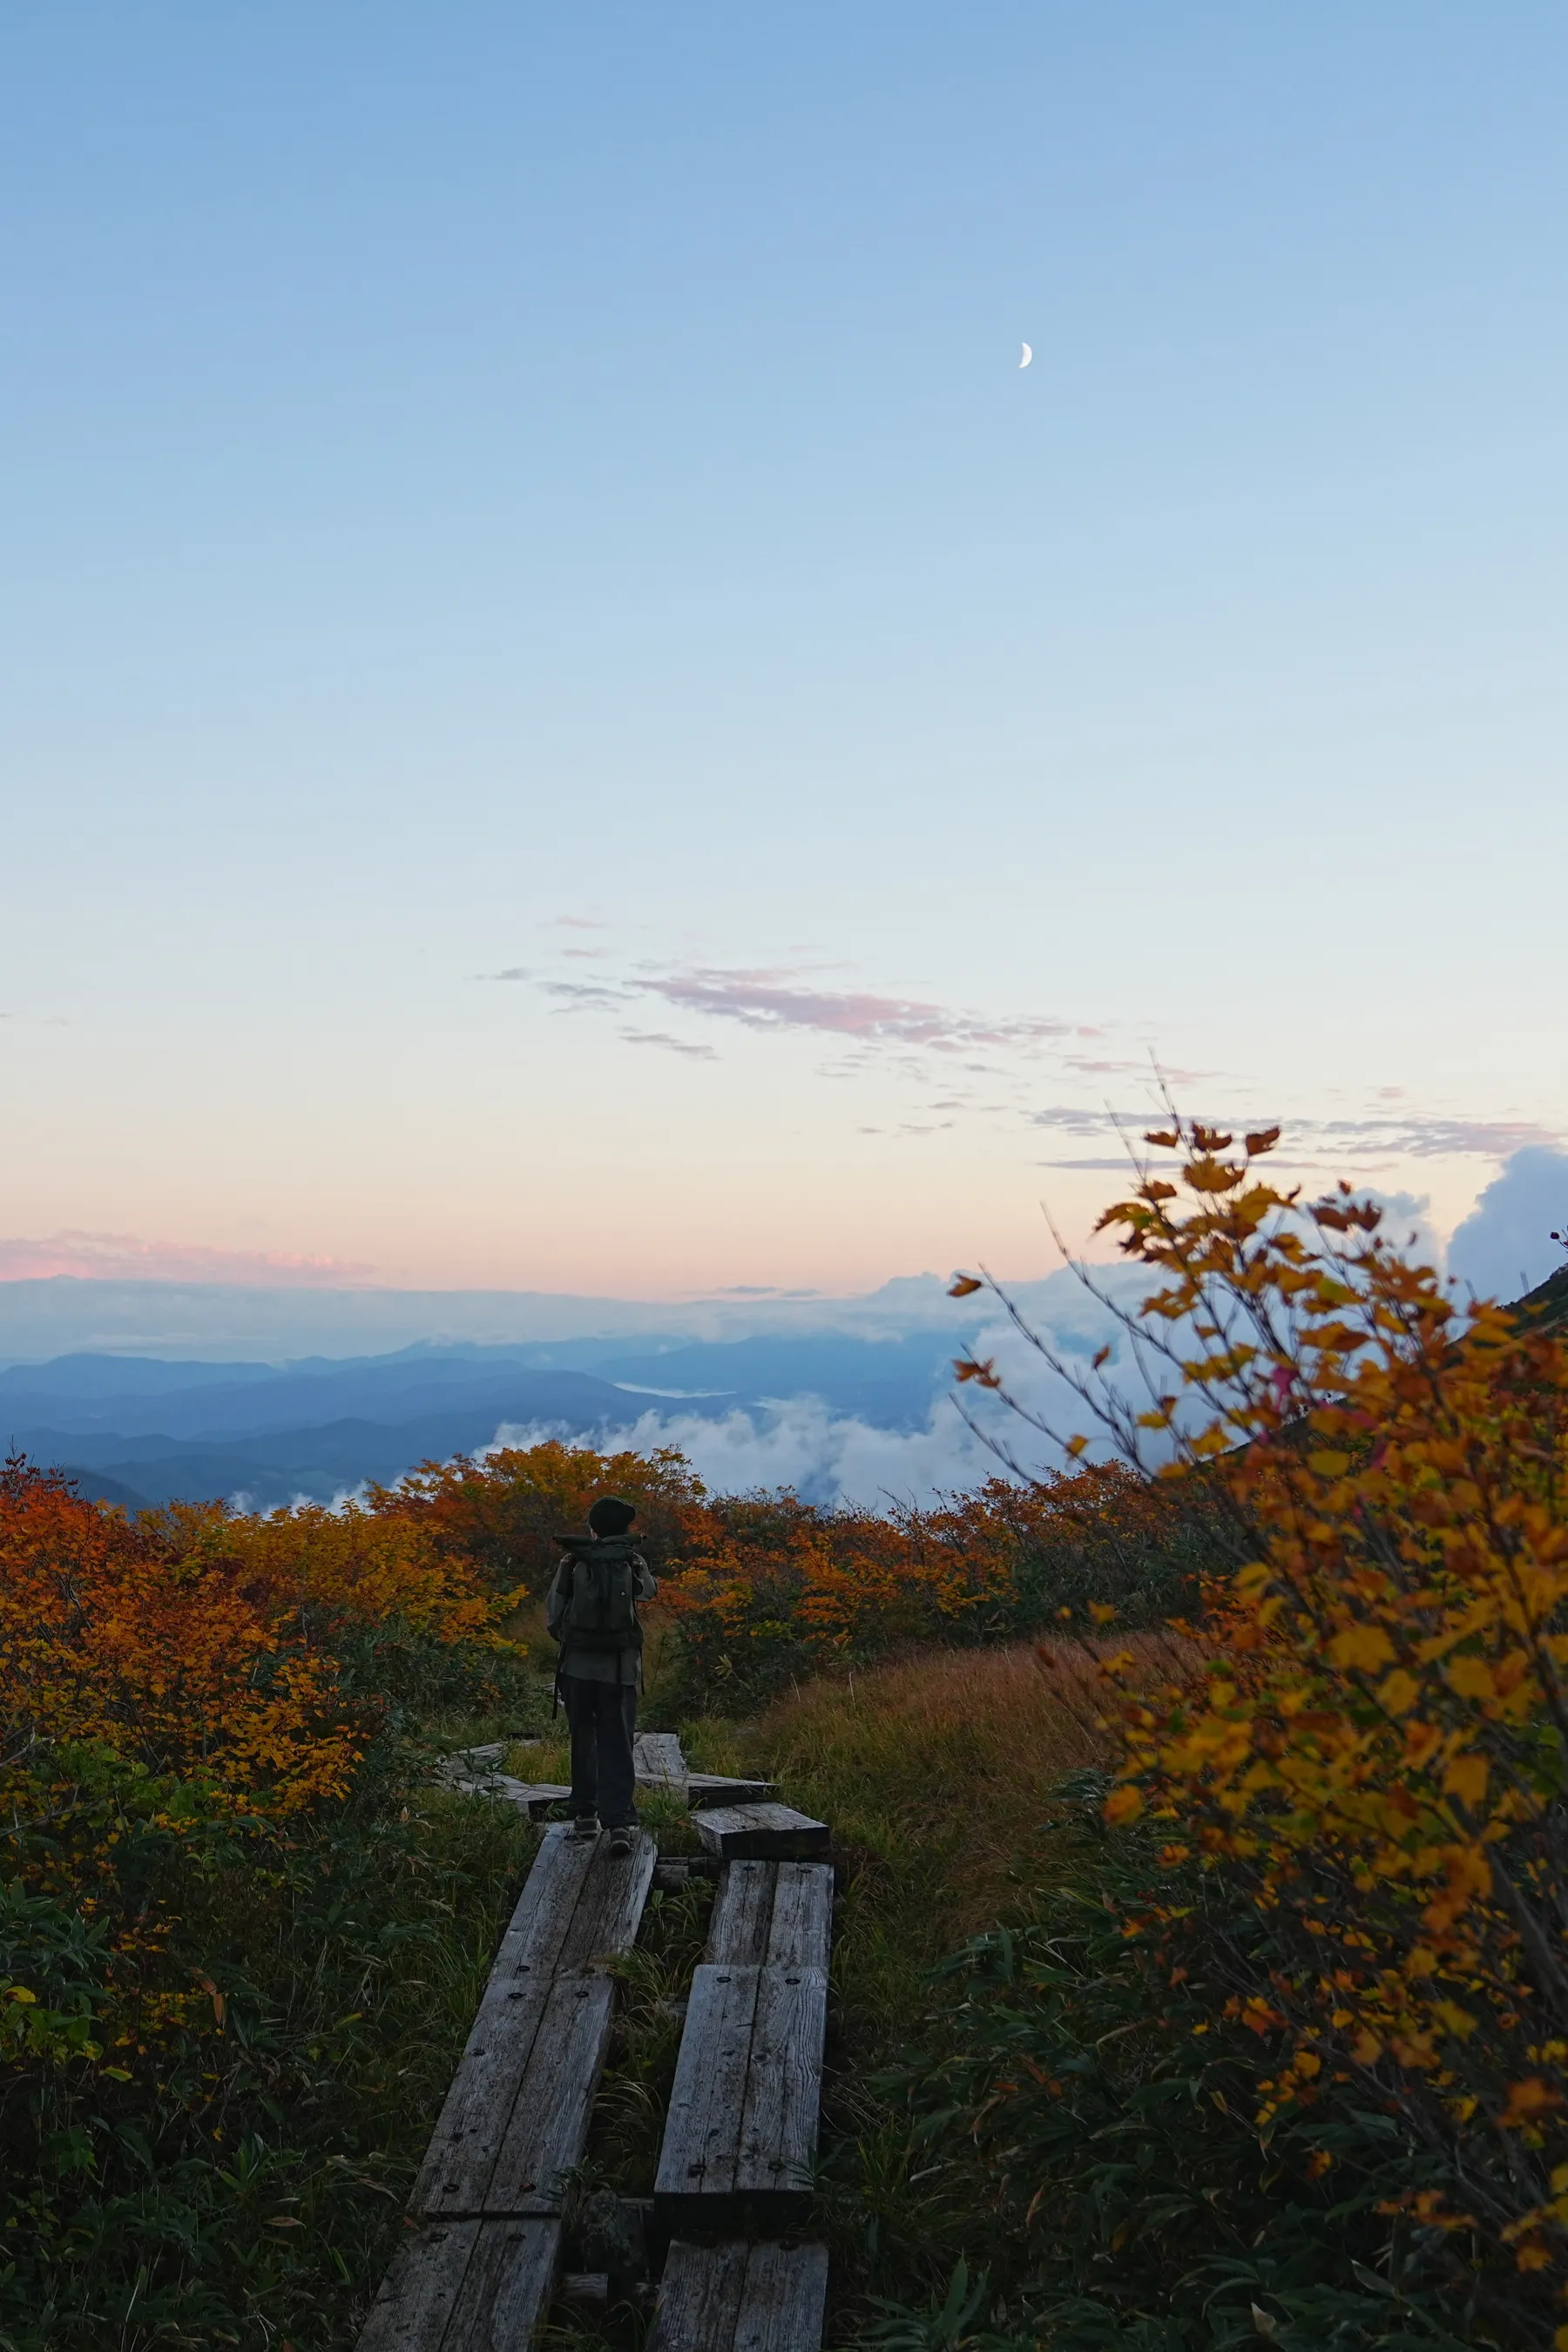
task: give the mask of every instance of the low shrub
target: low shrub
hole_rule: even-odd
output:
[[[661,1580],[660,1607],[668,1623],[658,1698],[665,1712],[745,1711],[812,1674],[867,1664],[915,1643],[1004,1642],[1048,1624],[1087,1625],[1096,1612],[1135,1627],[1159,1623],[1196,1605],[1202,1575],[1215,1562],[1198,1495],[1176,1497],[1117,1466],[1086,1468],[1026,1487],[1001,1476],[926,1510],[816,1507],[789,1491],[710,1496],[678,1452],[607,1455],[554,1441],[470,1460],[425,1465],[395,1487],[373,1490],[368,1509],[374,1526],[406,1528],[507,1601],[544,1588],[560,1559],[554,1533],[582,1522],[594,1496],[615,1490],[638,1504],[638,1535]]]
[[[529,1448],[497,1448],[479,1462],[465,1456],[423,1463],[389,1488],[374,1486],[368,1490],[367,1511],[382,1526],[416,1528],[441,1558],[479,1574],[492,1591],[513,1586],[536,1595],[547,1588],[560,1561],[559,1532],[583,1528],[591,1501],[611,1492],[637,1505],[638,1538],[657,1570],[671,1557],[711,1540],[712,1514],[703,1487],[676,1448],[603,1455],[587,1447],[548,1440]]]
[[[463,2038],[532,1835],[510,1818],[431,1792],[415,1704],[428,1689],[487,1710],[520,1664],[498,1626],[502,1604],[403,1530],[313,1512],[247,1521],[219,1511],[123,1517],[81,1500],[65,1479],[13,1459],[0,1474],[0,2345],[22,2352],[251,2343],[279,2330],[302,2352],[340,2343],[384,2263],[399,2202]]]
[[[1005,1643],[1032,1631],[1119,1619],[1132,1628],[1158,1623],[1194,1605],[1207,1553],[1203,1525],[1192,1504],[1113,1466],[1045,1479],[1030,1489],[994,1477],[969,1496],[945,1498],[936,1508],[879,1514],[849,1508],[822,1510],[787,1494],[734,1499],[715,1507],[719,1527],[708,1550],[678,1565],[660,1591],[679,1640],[686,1705],[694,1710],[753,1706],[806,1675],[865,1664],[921,1643]]]
[[[1145,1139],[1163,1162],[1100,1221],[1157,1279],[1132,1323],[1158,1377],[1146,1411],[1083,1382],[1079,1391],[1134,1461],[1152,1440],[1163,1486],[1201,1494],[1234,1565],[1206,1592],[1205,1667],[1121,1708],[1122,1757],[1107,1818],[1157,1826],[1170,1886],[1147,1889],[1143,1927],[1171,1959],[1170,1988],[1191,1975],[1192,1874],[1228,1920],[1256,1914],[1268,1934],[1249,1944],[1227,1930],[1227,1967],[1205,1969],[1215,2032],[1239,2025],[1258,2037],[1253,2126],[1271,2146],[1314,2140],[1328,2168],[1335,2154],[1325,2130],[1351,2106],[1389,2119],[1405,2168],[1382,2191],[1417,2242],[1453,2242],[1453,2264],[1519,2345],[1568,2347],[1568,1339],[1549,1316],[1474,1302],[1461,1317],[1433,1273],[1386,1244],[1380,1209],[1345,1187],[1309,1205],[1267,1180],[1277,1129],[1244,1139],[1179,1122]]]
[[[1226,2010],[1237,1981],[1266,1983],[1277,1960],[1271,1918],[1226,1879],[1192,1871],[1174,1887],[1146,1840],[1097,1829],[1107,1780],[1092,1774],[1064,1790],[1079,1819],[1075,1861],[1014,1923],[974,1940],[942,1972],[949,1997],[923,2053],[883,2078],[882,2091],[907,2134],[906,2178],[917,2183],[923,2231],[871,2268],[873,2283],[895,2268],[924,2271],[928,2295],[876,2294],[852,2341],[889,2352],[934,2352],[938,2346],[1098,2352],[1129,2344],[1154,2352],[1274,2341],[1288,2352],[1419,2345],[1434,2352],[1508,2341],[1511,2265],[1489,2264],[1472,2235],[1459,2240],[1412,2214],[1411,2195],[1444,2179],[1440,2160],[1412,2144],[1397,2116],[1352,2084],[1337,2085],[1314,2109],[1256,2116],[1259,2041]],[[1142,1934],[1151,1882],[1185,1909],[1179,1965]]]

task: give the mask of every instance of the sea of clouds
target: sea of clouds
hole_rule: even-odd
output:
[[[1062,1440],[1079,1432],[1091,1438],[1091,1459],[1112,1451],[1070,1378],[1087,1376],[1095,1349],[1109,1347],[1106,1385],[1135,1412],[1147,1402],[1158,1370],[1131,1339],[1113,1308],[1134,1309],[1148,1278],[1132,1267],[1098,1267],[1092,1276],[1108,1304],[1066,1272],[1027,1287],[1028,1322],[1069,1374],[1063,1378],[1006,1318],[988,1322],[973,1345],[974,1354],[992,1360],[1008,1389],[1047,1428],[1033,1428],[971,1384],[938,1400],[922,1427],[881,1428],[805,1394],[715,1418],[651,1408],[593,1442],[601,1452],[677,1446],[712,1492],[731,1494],[788,1486],[818,1505],[925,1506],[994,1475],[1034,1475],[1063,1465]],[[1534,1146],[1514,1153],[1445,1249],[1426,1220],[1427,1201],[1401,1193],[1382,1196],[1390,1238],[1457,1280],[1460,1295],[1519,1296],[1568,1261],[1552,1231],[1568,1233],[1568,1154]],[[495,1445],[528,1445],[560,1432],[507,1423],[496,1433]]]
[[[647,1408],[589,1442],[600,1453],[678,1448],[711,1492],[734,1494],[784,1487],[818,1505],[928,1506],[944,1495],[971,1490],[990,1475],[1030,1475],[1063,1464],[1062,1441],[1079,1432],[1093,1436],[1095,1423],[1069,1380],[1053,1370],[1012,1323],[1001,1317],[987,1322],[972,1341],[973,1355],[993,1364],[999,1377],[1055,1433],[1030,1427],[973,1382],[939,1396],[922,1426],[882,1427],[807,1394],[773,1400],[716,1417],[664,1406]],[[1027,1318],[1054,1354],[1086,1376],[1097,1348],[1111,1349],[1106,1370],[1142,1402],[1146,1392],[1117,1316],[1069,1276],[1033,1287],[1047,1296]],[[563,1433],[540,1423],[506,1424],[498,1429],[493,1445],[525,1447]],[[1131,1270],[1100,1268],[1096,1278],[1123,1304],[1136,1300],[1144,1281]]]

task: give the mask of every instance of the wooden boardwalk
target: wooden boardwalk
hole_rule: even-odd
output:
[[[772,1782],[689,1771],[674,1734],[647,1734],[638,1736],[635,1744],[635,1768],[637,1788],[651,1793],[672,1795],[692,1808],[746,1806],[769,1800],[774,1792]],[[543,1821],[569,1803],[572,1790],[566,1785],[523,1780],[499,1769],[506,1743],[494,1743],[448,1759],[442,1776],[461,1793],[483,1796],[512,1805],[533,1820]]]
[[[522,2352],[552,2292],[560,2258],[565,2179],[584,2154],[593,2100],[608,2046],[615,1988],[605,1962],[632,1946],[651,1883],[656,1849],[640,1834],[629,1857],[610,1856],[606,1839],[577,1843],[563,1824],[547,1830],[498,1957],[411,2198],[411,2214],[422,2223],[395,2262],[361,2337],[360,2352]]]
[[[660,2221],[675,2231],[778,2232],[798,2227],[808,2218],[817,2137],[821,2068],[826,2030],[833,1875],[827,1864],[742,1861],[728,1866],[715,1903],[706,1961],[694,1975],[655,2186],[655,2208]]]
[[[702,2247],[679,2242],[670,2247],[646,2352],[814,2352],[820,2346],[827,2277],[827,2252],[820,2243],[786,2247],[776,2243],[735,2242]]]
[[[822,2245],[780,2242],[808,2220],[816,2154],[832,1922],[833,1869],[812,1855],[827,1843],[827,1827],[767,1801],[768,1786],[689,1773],[672,1735],[638,1740],[638,1783],[716,1808],[697,1816],[702,1843],[722,1860],[704,1960],[694,1974],[653,2199],[656,2242],[669,2239],[647,2352],[815,2352],[821,2340],[828,2260]],[[570,2176],[582,2162],[611,2031],[615,1984],[608,1964],[634,1943],[654,1874],[655,1846],[645,1834],[623,1859],[557,1825],[548,1829],[502,1944],[410,2200],[411,2227],[360,2337],[359,2352],[528,2352],[549,2312],[562,2270]],[[536,1811],[558,1793],[500,1774],[498,1755],[481,1751],[453,1760],[455,1784]]]

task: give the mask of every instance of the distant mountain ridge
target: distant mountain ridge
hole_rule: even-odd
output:
[[[248,1362],[179,1362],[85,1352],[0,1372],[0,1436],[10,1448],[79,1474],[84,1490],[113,1501],[150,1504],[242,1495],[257,1508],[303,1497],[324,1502],[368,1479],[387,1482],[421,1460],[485,1447],[503,1425],[546,1428],[585,1439],[628,1426],[647,1412],[720,1416],[738,1410],[763,1414],[776,1401],[811,1394],[839,1412],[892,1430],[922,1426],[946,1381],[962,1330],[929,1329],[891,1340],[830,1334],[698,1343],[672,1338],[629,1354],[625,1340],[585,1338],[510,1348],[414,1346],[384,1356],[274,1367]]]
[[[858,1297],[752,1291],[677,1303],[538,1292],[229,1285],[56,1276],[0,1282],[0,1364],[56,1360],[72,1354],[134,1356],[165,1360],[258,1359],[275,1367],[316,1355],[331,1359],[376,1356],[416,1346],[531,1346],[599,1339],[647,1347],[667,1339],[721,1340],[764,1334],[829,1332],[887,1338],[943,1319],[944,1279],[925,1275],[894,1279]]]

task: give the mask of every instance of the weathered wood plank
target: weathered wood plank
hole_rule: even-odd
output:
[[[612,1857],[605,1840],[578,1843],[563,1824],[548,1831],[501,1949],[416,2186],[412,2208],[433,2218],[546,2210],[555,2190],[536,2186],[581,2160],[582,2144],[570,2148],[561,2134],[569,2127],[585,2140],[587,2117],[606,2044],[614,1989],[603,1971],[605,1960],[631,1947],[651,1881],[655,1854],[652,1840],[639,1836],[629,1857]],[[513,2142],[503,2185],[492,2197],[492,2185],[508,2138]],[[540,2112],[553,2116],[561,2128],[549,2131],[528,2119]],[[559,2071],[568,2062],[583,2071],[573,2090]],[[574,2028],[562,2048],[538,2048],[558,2041],[568,2019]],[[595,2006],[580,1990],[590,1979],[598,1988]],[[563,2006],[554,2000],[558,1985],[570,1989]]]
[[[830,1841],[829,1826],[781,1803],[769,1802],[704,1810],[697,1815],[695,1823],[700,1842],[707,1851],[729,1861],[746,1859],[806,1860],[826,1853]]]
[[[702,1966],[695,1969],[655,2185],[656,2210],[677,2225],[725,2226],[703,2221],[704,2208],[716,2213],[732,2189],[758,1992],[758,1969]]]
[[[511,1801],[526,1811],[530,1819],[535,1821],[544,1820],[554,1807],[569,1804],[572,1794],[570,1785],[532,1782],[517,1782]]]
[[[455,1784],[461,1793],[482,1796],[511,1804],[532,1820],[542,1820],[552,1807],[568,1802],[572,1793],[570,1786],[522,1781],[498,1772],[475,1780],[460,1780]]]
[[[820,2243],[789,2247],[764,2242],[750,2247],[739,2312],[729,2352],[820,2352],[828,2273],[827,2248]]]
[[[601,1965],[628,1949],[635,1939],[649,1889],[657,1856],[656,1842],[644,1832],[636,1832],[631,1854],[617,1857],[609,1853],[607,1837],[601,1836],[574,1916],[560,1947],[556,1965],[559,1972]]]
[[[694,1809],[767,1801],[773,1796],[777,1783],[768,1780],[700,1773],[689,1773],[686,1784],[688,1805]]]
[[[595,1860],[595,1847],[574,1843],[563,1824],[546,1832],[502,1942],[468,2039],[436,2126],[411,2200],[412,2210],[433,2217],[479,2213],[561,1953]]]
[[[609,2044],[614,2002],[614,1981],[602,1971],[584,1969],[553,1982],[496,2159],[483,2193],[483,2212],[492,2218],[559,2210],[564,2195],[563,2175],[582,2160],[593,2101]]]
[[[677,2240],[670,2246],[646,2352],[819,2352],[827,2281],[827,2252],[822,2245],[786,2247],[768,2242],[750,2245],[737,2240],[700,2245]]]
[[[580,2162],[586,2145],[593,2100],[609,2046],[615,1988],[605,1964],[632,1946],[652,1880],[657,1851],[652,1839],[639,1833],[629,1856],[613,1857],[603,1839],[558,1953],[555,1972],[481,2208],[490,2217],[558,2209],[563,2193],[562,2177]]]
[[[443,2337],[422,2344],[417,2352],[526,2352],[549,2308],[560,2264],[563,2224],[557,2217],[485,2221],[478,2224],[475,2242],[456,2305]]]
[[[757,1966],[766,1961],[777,1874],[782,1865],[766,1861],[742,1861],[727,1864],[721,1874],[710,1923],[706,1951],[707,1961],[717,1966]]]
[[[731,2352],[741,2305],[749,2251],[742,2242],[700,2247],[677,2240],[669,2247],[646,2352]]]
[[[637,1735],[634,1743],[634,1769],[637,1780],[644,1786],[669,1790],[683,1795],[689,1776],[688,1769],[677,1735],[670,1733],[645,1733]]]
[[[477,2221],[433,2223],[405,2242],[391,2263],[359,2339],[359,2352],[438,2352],[460,2291],[479,2226]]]
[[[735,2197],[769,2227],[798,2226],[808,2215],[818,2128],[821,2074],[826,2020],[826,1977],[820,1969],[760,1969],[745,2093],[732,2185]]]
[[[827,1971],[830,1963],[834,1877],[831,1866],[825,1864],[782,1863],[777,1865],[772,1912],[765,1951],[760,1956],[770,1966],[787,1969],[804,1968]]]
[[[817,2137],[821,2070],[826,2016],[826,1977],[820,1969],[703,1965],[695,1971],[655,2186],[656,2206],[666,2223],[673,2229],[794,2228],[807,2218]]]

